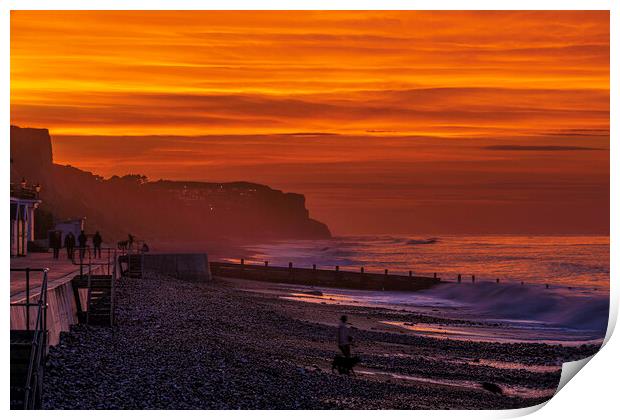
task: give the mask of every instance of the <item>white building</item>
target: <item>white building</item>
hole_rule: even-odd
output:
[[[38,185],[32,188],[26,188],[25,180],[20,185],[16,187],[11,183],[10,208],[10,232],[11,236],[10,243],[10,257],[27,255],[28,242],[34,240],[34,227],[35,219],[34,212],[41,202],[38,198],[38,194],[40,189]]]

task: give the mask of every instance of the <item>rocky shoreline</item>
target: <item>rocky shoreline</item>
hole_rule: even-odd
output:
[[[548,400],[559,382],[561,362],[585,357],[597,351],[595,346],[568,347],[533,344],[482,343],[421,337],[392,326],[377,327],[387,311],[376,308],[335,306],[285,300],[277,296],[242,290],[234,282],[217,278],[211,283],[188,283],[149,272],[145,279],[121,279],[117,294],[117,326],[110,328],[76,326],[62,337],[59,345],[50,349],[44,384],[44,408],[49,409],[503,409],[532,406]],[[331,373],[331,360],[335,352],[336,320],[345,311],[357,328],[354,333],[357,345],[354,350],[363,358],[356,377],[349,377]],[[496,383],[502,390],[502,395],[485,390],[481,382]],[[414,323],[415,314],[389,314]]]

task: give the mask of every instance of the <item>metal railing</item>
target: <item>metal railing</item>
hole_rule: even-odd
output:
[[[137,257],[139,263],[140,273],[140,277],[144,277],[144,255],[149,251],[145,251],[140,247],[134,247],[137,249],[129,248],[123,249],[122,253],[118,258],[119,263],[119,267],[121,271],[121,275],[125,275],[129,276],[132,271],[132,261],[136,261],[131,257]],[[126,263],[126,270],[123,269],[122,263]],[[144,243],[144,241],[136,241],[140,242]]]
[[[39,199],[39,194],[40,188],[38,184],[34,186],[29,186],[21,183],[18,185],[10,182],[10,193],[11,197],[14,197],[24,199],[35,199],[33,200]]]
[[[91,270],[93,264],[101,266],[105,266],[104,274],[109,275],[114,269],[113,265],[116,264],[117,248],[107,247],[96,248],[89,246],[83,247],[75,247],[74,250],[78,255],[77,262],[74,254],[72,260],[72,264],[80,266],[80,276],[84,275],[84,266],[88,266],[89,270]],[[101,256],[101,251],[104,251],[106,256],[106,262],[102,262],[97,259],[97,254]]]
[[[93,248],[89,246],[84,247],[76,247],[79,257],[79,262],[72,261],[73,263],[80,266],[80,279],[83,279],[84,273],[84,267],[88,265],[87,281],[86,324],[89,324],[90,320],[90,312],[92,296],[92,280],[93,252],[96,256],[97,250],[106,251],[107,257],[106,268],[103,272],[107,275],[111,275],[110,314],[110,322],[113,326],[115,309],[114,304],[115,283],[117,272],[117,265],[118,261],[117,256],[117,249],[109,247]],[[93,263],[103,266],[104,263],[98,262]],[[87,257],[85,262],[86,255]]]
[[[30,307],[37,307],[37,316],[33,330],[31,349],[26,382],[24,390],[24,409],[34,409],[37,398],[41,396],[43,379],[42,362],[46,351],[47,343],[47,287],[48,273],[49,269],[45,268],[41,269],[23,268],[11,268],[11,272],[25,272],[26,276],[26,302],[11,303],[10,306],[15,307],[25,307],[26,315],[26,331],[30,331]],[[30,302],[30,274],[33,272],[41,272],[43,277],[38,301],[35,303]]]
[[[110,307],[110,325],[113,326],[115,319],[115,284],[117,273],[117,257],[115,252],[114,255],[114,263],[112,275],[111,280],[111,284]]]

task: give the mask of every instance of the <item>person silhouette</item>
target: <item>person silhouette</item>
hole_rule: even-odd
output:
[[[59,256],[59,251],[62,246],[62,239],[61,232],[59,231],[53,231],[50,236],[50,244],[52,248],[53,252],[53,258],[58,260]]]
[[[70,232],[66,235],[64,243],[67,253],[67,258],[71,260],[72,262],[74,259],[74,250],[76,242],[75,235],[71,232]]]
[[[81,261],[84,259],[87,242],[87,237],[83,229],[78,237],[79,254],[80,260]]]
[[[338,346],[341,351],[345,357],[349,358],[351,355],[351,346],[352,338],[350,334],[350,329],[347,323],[348,319],[346,315],[342,315],[340,319],[340,323],[338,329]]]
[[[102,237],[99,232],[100,231],[96,231],[96,232],[92,239],[94,251],[94,257],[97,258],[101,258],[101,253]]]

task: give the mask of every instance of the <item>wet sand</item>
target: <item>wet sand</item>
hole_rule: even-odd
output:
[[[536,405],[549,399],[557,388],[562,361],[579,359],[594,353],[598,347],[591,345],[573,347],[526,343],[494,343],[427,337],[397,325],[386,324],[385,320],[432,324],[439,321],[428,315],[359,306],[319,304],[286,299],[276,290],[265,290],[261,283],[217,278],[210,284],[188,283],[151,273],[144,279],[122,279],[118,293],[118,325],[112,329],[78,326],[62,338],[60,345],[51,350],[45,380],[44,406],[49,409],[72,408],[164,408],[187,409],[257,408],[270,409],[298,408],[315,409],[435,409],[514,408]],[[336,352],[335,342],[338,317],[344,313],[349,315],[355,341],[354,352],[362,358],[356,376],[343,376],[330,372],[331,360]],[[502,396],[483,390],[482,381],[496,384],[504,391]]]

